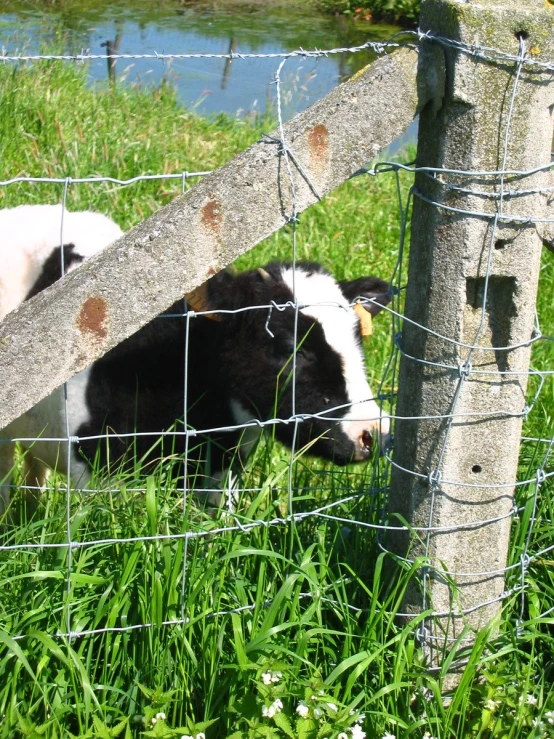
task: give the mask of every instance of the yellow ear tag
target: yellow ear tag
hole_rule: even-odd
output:
[[[206,283],[204,283],[191,292],[186,294],[185,298],[190,308],[197,312],[203,312],[210,309],[207,292],[207,287]],[[204,317],[217,321],[221,321],[221,317],[218,315],[206,313]]]
[[[373,333],[372,314],[364,308],[359,300],[354,306],[354,310],[358,316],[360,320],[361,324],[361,334],[363,338],[369,336]]]

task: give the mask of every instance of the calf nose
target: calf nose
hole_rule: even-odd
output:
[[[371,454],[375,443],[378,443],[380,453],[383,454],[390,440],[390,419],[383,415],[377,425],[373,427],[371,431],[367,429],[362,430],[358,437],[358,446],[356,458],[364,460],[368,458]]]
[[[372,450],[373,446],[373,439],[369,430],[366,429],[362,431],[359,441],[361,449],[362,457],[365,458],[369,456]]]

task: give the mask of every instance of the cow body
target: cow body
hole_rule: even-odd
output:
[[[206,282],[206,301],[213,315],[195,315],[183,299],[67,383],[67,402],[58,390],[9,426],[1,435],[16,438],[46,437],[50,439],[73,437],[71,442],[38,441],[29,446],[31,483],[42,484],[36,469],[42,463],[70,475],[77,488],[88,488],[92,461],[112,470],[133,465],[138,457],[148,472],[159,459],[174,459],[173,474],[182,475],[184,454],[195,472],[213,483],[236,459],[245,460],[260,430],[259,422],[271,421],[277,440],[342,465],[369,458],[373,441],[388,436],[390,420],[382,414],[367,383],[360,333],[360,319],[351,306],[358,296],[372,301],[365,306],[374,316],[390,298],[388,284],[373,277],[339,283],[318,264],[273,264],[234,276],[225,270]],[[33,295],[49,281],[40,273],[28,294]],[[78,261],[78,246],[67,258]],[[186,441],[185,428],[193,430]],[[294,296],[300,309],[293,306]]]
[[[92,211],[70,212],[58,205],[23,205],[15,208],[0,210],[0,320],[24,301],[52,284],[65,272],[71,271],[84,261],[120,237],[123,233],[119,226],[106,216]],[[26,453],[24,459],[24,478],[31,489],[43,486],[49,469],[70,470],[71,455],[67,444],[58,444],[41,440],[50,437],[60,438],[67,437],[64,387],[57,389],[5,429],[0,431],[0,479],[0,514],[4,503],[8,501],[15,445],[9,440],[15,438],[37,438],[37,442],[22,442]],[[73,418],[86,418],[84,391],[88,369],[72,379],[66,388]],[[74,471],[84,479],[91,474],[81,459],[75,460]]]

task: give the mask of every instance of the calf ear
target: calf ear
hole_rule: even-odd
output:
[[[235,276],[229,269],[224,269],[219,272],[210,278],[200,287],[203,297],[205,305],[205,309],[209,308],[217,310],[232,310],[236,308],[235,304]]]
[[[363,307],[374,317],[392,300],[393,289],[390,284],[376,277],[363,277],[350,281],[340,281],[339,285],[343,293],[350,303],[355,303],[356,299],[361,298],[371,299],[374,302],[366,302],[362,303]]]
[[[224,310],[236,310],[250,306],[264,305],[273,300],[280,303],[291,299],[290,291],[280,278],[280,273],[276,273],[276,268],[272,263],[263,268],[237,273],[233,273],[227,270],[223,270],[208,280],[206,284],[210,308]],[[251,316],[255,316],[254,310]]]
[[[236,274],[228,269],[224,269],[209,279],[205,284],[207,300],[209,307],[218,310],[236,310],[251,305],[256,305],[259,301],[259,287],[269,277],[267,273],[261,274],[256,271]]]

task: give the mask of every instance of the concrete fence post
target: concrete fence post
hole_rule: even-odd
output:
[[[414,614],[430,607],[437,615],[418,630],[431,665],[438,666],[441,651],[466,632],[470,644],[474,631],[489,623],[500,609],[503,593],[522,423],[526,405],[526,392],[544,223],[532,222],[549,216],[545,195],[526,193],[551,183],[548,170],[524,177],[497,174],[502,170],[529,170],[549,163],[553,129],[554,73],[542,63],[554,59],[554,7],[545,6],[544,0],[483,0],[478,3],[449,0],[424,0],[420,27],[427,35],[420,51],[420,71],[429,74],[430,51],[442,48],[446,74],[445,97],[425,107],[420,120],[417,165],[445,169],[441,173],[418,172],[415,183],[405,325],[399,342],[401,358],[389,516],[391,526],[405,519],[414,531],[390,533],[387,548],[409,558],[426,557],[421,576],[406,595],[406,611]],[[478,49],[501,50],[509,57]],[[448,44],[438,36],[461,43]]]

